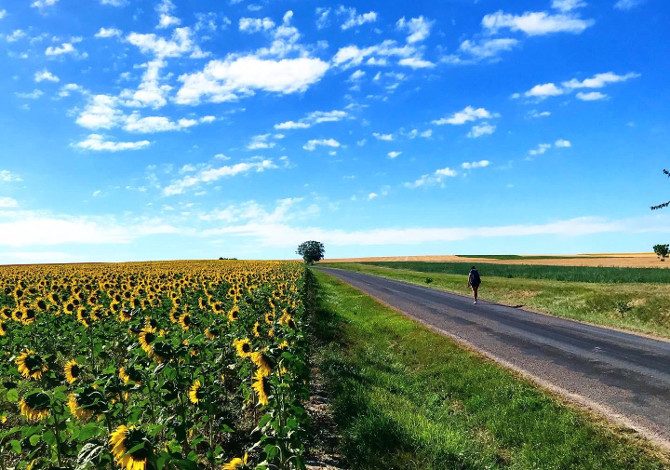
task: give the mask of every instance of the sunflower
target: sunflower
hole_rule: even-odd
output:
[[[256,321],[253,327],[253,333],[256,338],[260,337],[260,325],[259,321]]]
[[[188,331],[193,322],[190,315],[191,314],[185,313],[179,317],[179,323],[181,326],[183,330]]]
[[[292,318],[290,314],[285,310],[284,310],[279,320],[279,323],[282,325],[288,325],[292,322]]]
[[[140,429],[133,426],[129,427],[124,425],[120,425],[110,434],[109,443],[112,448],[112,453],[117,464],[122,468],[128,470],[145,470],[147,466],[147,462],[152,450],[152,446],[148,439],[147,435]]]
[[[267,324],[272,325],[275,319],[275,314],[274,312],[275,311],[266,313],[264,317]]]
[[[30,306],[28,306],[21,309],[21,317],[20,321],[25,325],[27,325],[31,324],[35,321],[36,317],[36,313],[35,309]]]
[[[71,413],[81,421],[87,421],[95,415],[101,414],[106,410],[107,405],[101,392],[100,392],[91,386],[87,386],[85,389],[78,393],[69,393],[68,403]]]
[[[142,382],[142,378],[141,374],[137,370],[132,367],[120,367],[119,369],[118,376],[126,386],[131,381],[139,384]]]
[[[220,332],[218,328],[214,326],[206,329],[204,333],[206,337],[210,340],[214,340],[219,336]]]
[[[73,384],[80,377],[82,370],[81,368],[75,359],[71,359],[65,364],[64,368],[64,372],[66,380],[69,384]]]
[[[19,371],[24,378],[32,378],[37,380],[41,379],[43,373],[48,370],[48,366],[43,358],[32,350],[26,349],[19,356],[15,361]]]
[[[237,470],[242,468],[247,465],[248,461],[248,455],[245,451],[244,457],[242,458],[237,457],[232,459],[223,465],[222,470]]]
[[[252,352],[252,348],[249,339],[245,338],[241,339],[234,339],[233,344],[236,349],[238,355],[243,358],[249,357]]]
[[[257,367],[259,372],[264,376],[270,375],[271,371],[271,367],[269,362],[266,356],[262,352],[258,351],[254,352],[250,355],[252,361]]]
[[[153,347],[152,343],[156,340],[156,336],[154,332],[147,331],[140,332],[138,340],[142,349],[150,356],[153,354]]]
[[[240,310],[238,305],[234,305],[230,310],[228,313],[228,320],[232,322],[233,321],[237,320],[239,318]]]
[[[48,395],[43,392],[34,392],[19,401],[19,406],[20,412],[28,421],[41,421],[50,415],[50,400]]]
[[[74,313],[75,311],[75,306],[73,302],[71,301],[70,301],[66,303],[63,309],[65,313],[66,314],[70,315]]]
[[[85,328],[89,328],[92,322],[92,321],[88,312],[85,307],[82,306],[77,309],[77,319]]]
[[[198,404],[204,397],[204,392],[202,389],[202,385],[200,380],[196,379],[193,383],[188,392],[189,400],[194,404]]]
[[[261,370],[257,370],[254,375],[254,380],[251,387],[255,390],[258,400],[259,404],[263,405],[263,406],[268,404],[268,386],[267,377],[263,374]]]
[[[6,327],[4,322],[0,321],[0,336],[5,336],[6,334]]]

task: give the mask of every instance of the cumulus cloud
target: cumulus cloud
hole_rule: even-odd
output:
[[[425,174],[413,182],[408,182],[404,183],[405,187],[412,189],[428,186],[444,186],[444,182],[446,178],[457,176],[458,173],[453,169],[446,166],[445,168],[439,169],[429,174]]]
[[[239,30],[243,32],[249,33],[253,33],[261,31],[267,31],[273,29],[275,25],[274,21],[270,18],[267,17],[263,18],[250,18],[244,17],[239,19]]]
[[[57,4],[59,0],[35,0],[31,3],[31,7],[36,8],[41,11],[42,11],[47,8],[53,6]]]
[[[524,93],[516,93],[511,96],[515,99],[522,97],[538,100],[542,100],[547,98],[571,93],[575,90],[584,89],[599,89],[611,84],[623,82],[640,77],[639,73],[632,72],[620,75],[610,71],[596,74],[586,79],[580,80],[574,78],[570,80],[562,82],[559,86],[552,82],[536,85]],[[582,94],[577,98],[587,101],[592,100],[603,99],[607,95],[601,94],[580,93]]]
[[[159,23],[157,26],[158,29],[164,29],[181,24],[181,20],[172,14],[175,10],[175,6],[171,0],[162,0],[156,7],[156,11],[159,15]]]
[[[151,142],[147,140],[137,141],[117,141],[107,140],[105,136],[98,134],[91,134],[84,140],[73,145],[77,148],[84,150],[109,152],[113,152],[137,150],[143,149],[151,144]]]
[[[268,134],[257,135],[252,137],[251,142],[245,147],[249,150],[254,150],[269,149],[275,147],[275,142],[268,141],[272,135]]]
[[[107,28],[101,27],[98,31],[94,36],[94,37],[99,38],[103,38],[120,37],[122,34],[121,30],[120,30],[116,28]]]
[[[337,148],[341,147],[340,142],[332,138],[326,139],[312,139],[308,141],[304,146],[303,144],[303,149],[308,151],[312,151],[316,150],[316,148],[320,146],[324,147]]]
[[[204,99],[216,103],[235,100],[245,96],[253,95],[256,90],[285,94],[302,92],[321,79],[330,66],[318,58],[299,57],[301,58],[274,60],[262,59],[255,56],[243,56],[241,57],[231,57],[224,60],[212,60],[205,67],[203,71],[183,75],[178,79],[183,83],[177,94],[175,100],[178,104],[196,104]]]
[[[620,10],[626,11],[634,8],[643,4],[646,0],[619,0],[614,4],[614,8]]]
[[[398,30],[407,32],[408,34],[406,41],[411,44],[423,41],[429,37],[433,22],[422,16],[421,16],[407,20],[403,17],[397,21],[396,26]]]
[[[483,122],[485,123],[474,125],[470,130],[467,135],[468,138],[478,138],[486,135],[490,135],[494,133],[496,129],[496,126],[491,124],[487,122]]]
[[[352,45],[341,47],[336,53],[332,60],[333,64],[340,67],[347,68],[360,65],[364,63],[367,65],[387,65],[389,58],[396,58],[400,60],[413,57],[422,61],[419,51],[413,46],[409,44],[405,44],[401,46],[395,41],[391,40],[385,40],[379,44],[363,48],[360,48],[356,45]]]
[[[398,60],[398,65],[409,67],[413,69],[433,68],[435,65],[434,63],[419,57],[409,57]]]
[[[569,12],[573,10],[585,7],[588,4],[583,0],[552,0],[552,8],[558,10],[562,12]]]
[[[7,197],[0,197],[0,209],[3,209],[14,208],[18,207],[18,203],[15,198]]]
[[[127,42],[139,48],[142,53],[155,55],[158,58],[179,57],[196,51],[196,46],[191,37],[192,31],[187,27],[175,28],[170,39],[165,38],[152,33],[137,33],[133,32],[128,34],[126,38]]]
[[[163,188],[163,194],[166,196],[172,196],[182,194],[188,189],[203,184],[208,184],[219,180],[223,178],[231,177],[252,172],[260,173],[269,170],[279,168],[271,159],[265,159],[263,160],[237,163],[232,165],[227,165],[216,167],[208,167],[197,172],[196,173],[174,181],[169,185]]]
[[[490,119],[499,117],[499,114],[493,113],[482,107],[478,108],[468,105],[463,110],[456,112],[449,117],[445,117],[432,121],[433,124],[438,125],[462,125],[469,122],[485,119]]]
[[[141,117],[139,113],[135,112],[126,118],[123,127],[125,131],[144,134],[151,133],[185,130],[203,123],[210,123],[215,120],[214,116],[205,116],[198,118],[181,118],[175,121],[165,116],[153,116]]]
[[[390,159],[394,159],[401,155],[403,153],[400,151],[391,151],[387,153],[387,155]]]
[[[45,50],[45,56],[58,56],[68,54],[77,54],[77,51],[73,44],[69,42],[65,42],[58,46],[48,46]]]
[[[487,160],[481,160],[479,161],[467,162],[463,162],[461,165],[462,168],[466,170],[476,169],[481,168],[485,168],[489,166],[490,166],[491,162]]]
[[[276,130],[304,129],[309,128],[316,124],[328,122],[335,122],[340,121],[348,116],[347,111],[337,110],[333,110],[329,111],[315,111],[310,113],[298,121],[287,121],[273,125]]]
[[[529,158],[545,154],[549,150],[553,148],[563,149],[572,147],[571,141],[564,139],[558,139],[553,143],[541,143],[533,149],[529,150],[528,154]]]
[[[516,47],[519,43],[518,39],[508,38],[484,38],[486,39],[472,40],[469,39],[462,41],[456,54],[445,56],[441,61],[452,64],[470,64],[479,62],[483,60],[493,61],[498,60],[499,56],[502,52],[508,51]]]
[[[594,91],[592,92],[579,92],[575,95],[579,100],[586,101],[595,101],[607,99],[608,97],[607,95],[601,92]]]
[[[7,16],[7,11],[4,9],[0,9],[0,20],[4,18],[5,18],[6,14]]]
[[[42,69],[44,70],[34,73],[34,80],[37,84],[38,83],[45,81],[54,82],[59,82],[60,80],[57,76],[53,74],[46,69]]]
[[[101,94],[92,96],[89,100],[86,106],[78,116],[76,120],[77,124],[88,129],[110,129],[120,124],[125,118],[118,106],[118,100],[115,96]]]
[[[383,141],[389,141],[389,142],[394,140],[394,136],[392,133],[386,134],[380,133],[375,131],[372,135],[378,140]]]
[[[11,182],[18,182],[22,181],[22,178],[18,175],[10,171],[10,170],[3,169],[1,170],[0,171],[0,182],[8,183]]]
[[[594,24],[592,19],[585,20],[570,14],[552,14],[545,12],[526,12],[520,15],[509,14],[499,10],[498,12],[484,16],[482,20],[482,26],[489,32],[493,34],[503,29],[507,29],[515,32],[520,31],[529,36],[543,35],[552,33],[565,32],[578,34]]]
[[[356,8],[348,8],[340,6],[337,12],[339,16],[344,16],[345,20],[340,26],[342,30],[346,30],[363,25],[367,23],[374,23],[377,19],[377,13],[374,11],[370,11],[366,13],[358,14]]]
[[[38,89],[34,89],[33,91],[29,92],[15,92],[15,96],[22,99],[36,100],[43,96],[44,92]]]

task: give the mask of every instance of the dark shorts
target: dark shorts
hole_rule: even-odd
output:
[[[477,283],[475,284],[471,284],[472,288],[477,289],[480,285],[482,283]]]

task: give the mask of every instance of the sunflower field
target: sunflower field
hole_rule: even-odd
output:
[[[307,342],[305,336],[304,278],[302,264],[274,262],[193,261],[110,264],[7,266],[0,269],[0,470],[17,469],[244,469],[302,469],[307,416],[303,404],[308,395]]]

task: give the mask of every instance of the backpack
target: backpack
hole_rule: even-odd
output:
[[[477,270],[471,270],[469,274],[469,277],[471,285],[473,285],[478,286],[481,282],[480,276]]]

